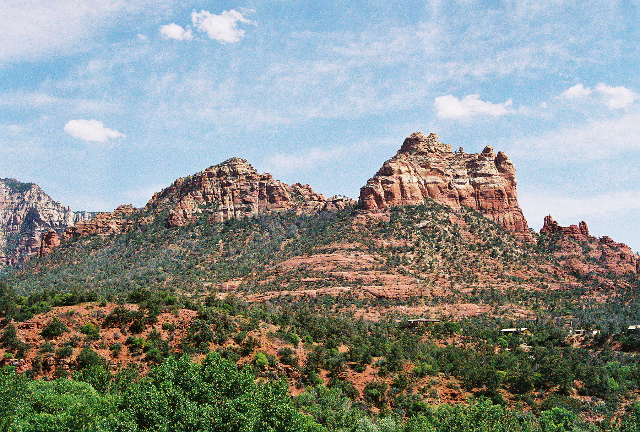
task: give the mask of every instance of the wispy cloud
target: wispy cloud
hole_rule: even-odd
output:
[[[634,190],[618,191],[602,194],[586,196],[563,196],[556,193],[542,193],[538,190],[525,193],[521,191],[519,198],[519,202],[533,225],[540,226],[545,215],[551,214],[557,220],[564,224],[576,223],[582,220],[599,217],[612,217],[615,213],[640,210],[640,190]]]
[[[512,100],[510,99],[503,103],[494,103],[480,100],[479,95],[475,94],[470,94],[461,99],[451,95],[441,96],[435,98],[435,106],[438,117],[448,119],[462,119],[480,115],[497,116],[501,116],[510,112],[509,108],[512,104]]]
[[[59,56],[95,49],[95,45],[87,42],[106,28],[122,24],[122,19],[128,15],[153,15],[168,12],[173,0],[94,1],[90,0],[3,0],[0,18],[0,63],[15,61],[28,61],[45,57]]]
[[[104,126],[102,122],[94,119],[88,120],[79,119],[70,121],[64,126],[64,131],[73,137],[84,141],[104,143],[113,138],[124,137],[124,135],[114,129],[110,129]]]
[[[603,119],[564,127],[539,135],[534,135],[516,141],[513,154],[523,159],[542,159],[555,160],[561,156],[564,160],[578,160],[607,159],[617,157],[623,153],[640,152],[640,114],[637,110],[625,114],[619,117]]]
[[[321,164],[326,163],[341,157],[346,154],[347,149],[343,147],[324,149],[315,147],[299,153],[291,154],[285,154],[279,153],[266,159],[267,166],[272,171],[284,174],[301,169],[309,169],[314,168]]]
[[[152,184],[154,185],[131,189],[124,192],[124,196],[127,201],[131,202],[134,206],[139,207],[143,206],[150,200],[154,193],[161,191],[161,190],[168,185]]]

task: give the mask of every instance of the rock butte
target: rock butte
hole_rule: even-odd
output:
[[[492,148],[488,146],[479,154],[467,154],[461,149],[455,153],[450,145],[439,142],[437,134],[431,133],[428,137],[418,131],[405,139],[403,145],[394,157],[384,163],[374,177],[370,179],[360,192],[360,200],[364,208],[371,211],[384,210],[392,206],[413,205],[421,204],[425,198],[431,198],[456,210],[464,206],[474,209],[515,234],[523,240],[532,241],[527,222],[517,201],[515,170],[514,165],[502,151],[495,154]]]
[[[428,197],[457,211],[464,205],[474,209],[513,233],[523,241],[533,241],[527,222],[517,202],[515,170],[513,164],[503,152],[495,153],[491,147],[486,147],[481,153],[467,154],[461,149],[455,153],[450,145],[439,142],[437,134],[426,135],[416,132],[405,139],[398,153],[385,163],[360,191],[360,202],[365,212],[373,213],[382,212],[394,206],[419,205]],[[186,226],[202,216],[213,222],[256,216],[260,214],[290,211],[301,214],[338,210],[356,202],[347,197],[334,197],[327,199],[309,186],[298,183],[289,185],[275,179],[269,174],[259,174],[245,159],[232,158],[193,175],[178,179],[170,186],[155,194],[143,209],[138,209],[124,204],[111,213],[100,213],[91,220],[82,220],[64,231],[62,240],[94,234],[107,235],[125,232],[139,225],[149,224],[161,216],[166,227]],[[616,243],[607,237],[598,239],[590,236],[586,222],[562,228],[548,215],[541,233],[546,234],[560,234],[558,255],[570,268],[580,252],[570,238],[587,241],[593,247],[590,256],[601,261],[600,270],[622,273],[640,271],[640,258],[625,245]],[[48,253],[62,241],[55,232],[49,231],[38,243],[41,255]],[[590,271],[582,264],[575,264],[575,270],[581,272]]]

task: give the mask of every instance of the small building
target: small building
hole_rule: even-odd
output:
[[[509,334],[531,334],[531,333],[528,328],[507,328],[499,330],[504,334],[506,335]]]
[[[570,330],[569,331],[569,336],[588,336],[586,335],[594,336],[600,333],[602,331],[600,330],[594,330],[576,329],[572,329]]]
[[[411,327],[415,327],[431,323],[438,323],[442,321],[440,319],[422,318],[418,318],[416,319],[411,319],[407,320],[407,324]]]
[[[632,325],[628,327],[627,330],[631,332],[635,332],[640,331],[640,325]]]

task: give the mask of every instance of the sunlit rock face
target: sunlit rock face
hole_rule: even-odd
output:
[[[169,208],[169,214],[166,222],[168,226],[182,226],[190,223],[202,214],[208,215],[210,220],[214,222],[237,218],[251,217],[263,213],[293,211],[298,214],[341,209],[356,201],[342,197],[334,197],[327,199],[321,194],[314,192],[310,186],[297,183],[289,185],[275,179],[268,173],[260,174],[243,158],[232,158],[222,163],[211,167],[194,175],[176,180],[171,186],[154,195],[146,208]]]
[[[365,209],[371,211],[383,210],[391,206],[414,205],[422,203],[425,198],[431,198],[454,209],[458,209],[464,206],[474,209],[511,231],[524,240],[532,240],[527,222],[517,201],[515,167],[508,157],[502,152],[495,153],[489,145],[479,154],[466,154],[462,148],[455,153],[450,145],[439,142],[437,134],[432,133],[427,136],[418,132],[407,137],[396,155],[385,163],[360,191],[360,201]]]
[[[58,234],[68,227],[80,221],[90,219],[94,214],[87,212],[76,212],[49,197],[38,185],[31,183],[24,183],[11,179],[0,179],[0,265],[13,265],[24,261],[30,257],[39,254],[43,237],[51,231]],[[54,242],[52,233],[48,241]]]

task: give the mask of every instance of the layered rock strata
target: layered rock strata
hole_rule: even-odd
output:
[[[12,265],[22,262],[32,256],[40,253],[43,237],[52,231],[57,234],[78,222],[90,219],[94,213],[84,212],[76,212],[49,197],[38,185],[31,183],[24,183],[11,179],[0,179],[0,265]]]
[[[456,210],[464,206],[474,209],[525,240],[532,240],[528,225],[517,200],[515,167],[504,152],[495,153],[489,145],[479,154],[466,154],[462,148],[455,153],[450,145],[439,142],[437,134],[432,133],[427,136],[418,132],[407,137],[397,154],[385,163],[360,191],[360,201],[365,209],[371,211],[384,210],[393,206],[421,204],[425,198],[431,198]]]
[[[95,217],[90,220],[81,222],[65,230],[63,237],[66,239],[74,237],[79,237],[89,235],[100,235],[102,236],[121,233],[127,231],[135,225],[134,216],[138,214],[141,210],[134,208],[131,204],[118,206],[113,212],[100,212]]]
[[[560,259],[562,264],[577,273],[582,275],[593,274],[600,274],[611,272],[619,275],[627,273],[640,273],[640,256],[632,251],[626,244],[613,241],[610,237],[606,236],[598,238],[590,235],[588,225],[583,221],[576,225],[571,225],[567,227],[560,226],[550,214],[544,218],[544,224],[540,232],[545,235],[550,236],[550,240],[554,246],[554,255]]]
[[[269,174],[259,174],[245,159],[233,158],[194,175],[176,180],[171,186],[154,195],[147,205],[147,208],[169,208],[169,214],[166,222],[167,226],[182,226],[190,223],[201,215],[208,215],[209,219],[214,222],[223,221],[233,218],[243,218],[255,216],[263,213],[293,211],[298,214],[341,209],[353,203],[352,199],[341,197],[334,197],[327,199],[321,194],[314,192],[310,186],[298,183],[289,185],[275,179]]]
[[[298,214],[338,210],[355,203],[352,199],[344,197],[334,197],[327,199],[321,194],[314,192],[310,186],[297,183],[289,185],[274,179],[270,174],[259,174],[245,159],[233,158],[191,176],[178,179],[170,186],[155,194],[143,209],[137,209],[129,205],[120,206],[114,212],[97,214],[92,220],[80,223],[66,230],[63,238],[80,237],[93,234],[103,236],[125,232],[139,225],[148,224],[161,217],[167,227],[186,226],[202,216],[215,223],[233,218],[244,218],[272,212],[292,211]]]

